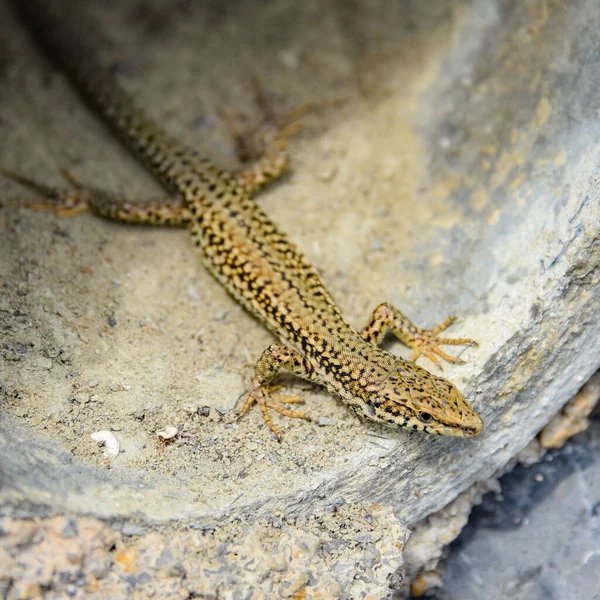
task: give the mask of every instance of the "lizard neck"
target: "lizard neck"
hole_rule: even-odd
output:
[[[343,319],[333,318],[326,329],[317,326],[306,339],[300,340],[300,349],[313,365],[325,384],[339,394],[343,399],[352,404],[351,399],[364,398],[369,392],[369,387],[384,380],[397,363],[399,358],[364,340],[356,330]]]

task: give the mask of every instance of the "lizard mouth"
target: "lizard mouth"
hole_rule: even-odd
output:
[[[467,420],[452,420],[443,424],[439,424],[424,428],[426,432],[435,435],[449,437],[470,438],[479,435],[483,429],[483,422],[479,415],[475,414]]]
[[[477,436],[483,431],[483,423],[480,417],[477,414],[476,418],[472,419],[469,424],[459,423],[449,426],[447,425],[440,428],[439,434],[452,437],[468,438]]]

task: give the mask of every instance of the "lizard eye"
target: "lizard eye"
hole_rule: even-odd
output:
[[[424,412],[420,412],[418,415],[419,420],[425,423],[427,423],[431,421],[432,417],[429,413]]]

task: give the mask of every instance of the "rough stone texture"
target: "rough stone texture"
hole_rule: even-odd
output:
[[[408,537],[408,530],[399,523],[389,507],[333,506],[325,513],[312,515],[309,519],[290,522],[281,517],[249,524],[234,522],[214,530],[157,530],[131,538],[114,531],[96,519],[58,517],[33,521],[4,518],[0,524],[0,597],[10,600],[43,597],[50,599],[57,598],[157,597],[162,598],[305,598],[322,599],[342,597],[377,599],[388,598],[395,573],[402,565],[402,549]]]
[[[442,507],[475,482],[485,480],[518,453],[600,365],[598,298],[600,291],[600,171],[599,80],[600,6],[592,0],[563,3],[509,0],[366,2],[191,3],[156,0],[102,4],[87,16],[110,42],[99,46],[126,85],[164,126],[226,166],[234,166],[232,145],[218,111],[223,107],[257,121],[250,78],[255,73],[278,111],[309,99],[317,108],[292,146],[294,173],[261,197],[261,204],[320,269],[345,314],[359,327],[378,303],[388,299],[426,327],[453,313],[461,317],[452,334],[477,338],[482,346],[464,352],[469,365],[444,369],[482,413],[487,431],[477,440],[435,439],[387,430],[360,422],[322,389],[298,387],[315,422],[284,422],[284,443],[276,443],[257,412],[238,422],[230,410],[244,390],[251,364],[272,338],[203,271],[184,232],[126,227],[85,216],[67,220],[11,207],[0,212],[0,303],[2,411],[0,423],[0,508],[4,514],[21,517],[70,513],[108,519],[133,529],[173,519],[206,527],[223,520],[280,514],[306,518],[334,502],[374,502],[393,507],[401,521],[411,525]],[[0,4],[0,164],[59,184],[58,168],[69,167],[85,182],[134,196],[157,195],[157,189],[89,112],[52,64],[43,59],[9,7]],[[118,457],[105,457],[89,434],[109,430],[121,445]],[[26,191],[2,182],[2,200],[19,200]],[[155,434],[171,426],[179,432],[172,444],[162,445]]]
[[[506,542],[501,533],[496,543],[493,534],[488,540],[485,536],[486,525],[481,516],[492,505],[498,524],[501,520],[509,528],[535,520],[535,527],[528,527],[528,536],[548,537],[548,530],[538,512],[551,521],[559,521],[567,511],[582,514],[579,506],[565,505],[559,481],[582,467],[588,470],[600,470],[600,448],[597,443],[597,423],[587,435],[576,438],[566,452],[547,455],[548,448],[562,448],[569,439],[586,430],[590,423],[590,415],[600,400],[600,370],[582,388],[544,428],[534,440],[494,477],[474,485],[437,513],[431,515],[412,528],[411,542],[405,552],[404,583],[395,598],[405,598],[411,593],[416,597],[428,595],[446,584],[445,589],[439,590],[440,597],[461,597],[464,592],[461,583],[472,558],[470,547],[481,547],[481,558],[476,567],[477,574],[471,577],[473,598],[487,598],[491,591],[482,582],[489,580],[485,572],[498,562],[487,558],[490,553],[482,547],[489,545],[491,550],[501,551],[501,559],[510,566],[498,577],[504,585],[496,585],[493,589],[503,589],[500,598],[520,579],[515,573],[526,574],[530,569],[518,564],[510,564],[515,555],[514,544]],[[586,524],[567,538],[557,529],[552,533],[561,544],[562,560],[552,559],[557,564],[565,561],[576,564],[565,570],[558,566],[552,576],[567,581],[583,576],[583,588],[596,585],[595,578],[585,580],[585,573],[578,572],[577,563],[582,540],[589,540],[591,548],[600,548],[600,533],[597,522],[594,484],[587,488],[586,478],[593,482],[597,475],[591,471],[585,478],[577,481],[577,486],[584,489]],[[521,477],[512,473],[516,466],[518,473],[542,461],[553,462],[551,476],[546,482],[542,473],[548,469],[545,464],[540,465],[528,475],[529,485],[520,487]],[[547,557],[542,544],[530,549],[526,536],[521,536],[522,552],[531,552],[531,560],[543,565]],[[563,589],[559,595],[563,600],[581,598],[581,592]],[[449,559],[450,569],[444,581],[444,560],[448,555],[451,543],[453,547]],[[484,500],[484,508],[475,509],[475,520],[467,525],[473,508]],[[545,570],[535,568],[534,585],[548,576],[537,577]],[[510,498],[505,515],[502,492]],[[545,503],[541,502],[551,492],[556,496]],[[515,516],[515,508],[521,509],[521,516]],[[586,560],[595,554],[585,551]],[[530,512],[534,512],[533,519],[525,519]]]
[[[499,491],[500,487],[497,478],[491,478],[473,485],[440,511],[428,517],[421,522],[415,525],[411,532],[411,542],[407,547],[404,557],[406,564],[402,589],[398,592],[398,597],[406,598],[411,592],[416,598],[442,585],[443,565],[443,559],[446,555],[448,546],[456,539],[467,524],[472,508],[480,503],[484,495],[493,490]]]
[[[471,521],[457,542],[451,547],[441,590],[434,597],[440,600],[500,600],[508,597],[520,600],[544,600],[557,597],[563,600],[600,600],[600,529],[599,518],[600,496],[600,413],[597,413],[588,430],[578,435],[562,449],[549,451],[541,462],[529,467],[519,467],[501,479],[502,494],[485,496],[484,502],[474,510]]]
[[[587,429],[590,423],[590,415],[600,401],[600,372],[596,372],[572,400],[567,403],[560,413],[553,418],[551,422],[546,425],[538,437],[540,446],[545,449],[556,448],[561,448],[569,438]]]

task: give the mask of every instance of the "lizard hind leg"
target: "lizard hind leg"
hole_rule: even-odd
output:
[[[222,113],[233,140],[238,160],[245,166],[234,173],[234,178],[249,194],[253,195],[263,188],[270,182],[282,176],[289,164],[287,153],[288,140],[299,132],[302,127],[300,120],[304,115],[312,109],[312,105],[307,102],[293,108],[282,116],[275,115],[257,78],[253,78],[253,85],[256,102],[262,115],[261,121],[257,127],[243,128],[239,126],[239,119],[227,113]]]
[[[1,206],[11,206],[16,205],[36,210],[49,210],[54,212],[60,217],[70,217],[89,210],[94,214],[112,220],[129,223],[185,227],[189,219],[189,215],[180,198],[171,198],[138,202],[132,202],[123,196],[84,186],[67,170],[60,170],[63,177],[71,184],[72,188],[64,188],[49,186],[36,180],[5,169],[0,168],[0,174],[33,191],[39,196],[40,200],[29,200],[18,202],[3,202]]]
[[[273,343],[265,350],[255,365],[250,392],[240,412],[240,416],[244,415],[254,404],[258,404],[266,424],[280,440],[281,434],[279,427],[273,423],[268,409],[271,409],[286,417],[311,420],[304,412],[289,409],[282,404],[297,404],[303,401],[297,397],[285,397],[273,396],[272,393],[280,386],[271,386],[272,381],[283,368],[295,374],[310,380],[314,380],[312,368],[308,362],[297,352],[281,344]]]
[[[50,210],[62,217],[69,217],[89,210],[89,194],[78,185],[71,189],[48,186],[36,180],[0,167],[0,175],[9,179],[35,192],[41,199],[35,200],[1,202],[1,206],[20,206],[36,210]],[[67,171],[60,171],[72,185],[75,181]]]
[[[461,364],[466,361],[450,355],[440,349],[439,345],[479,345],[475,340],[467,338],[441,338],[437,336],[455,321],[455,317],[449,317],[437,326],[430,330],[421,329],[415,325],[395,307],[387,303],[382,303],[374,311],[369,322],[361,331],[361,337],[374,344],[378,344],[382,339],[386,331],[390,329],[397,339],[406,346],[413,350],[410,360],[414,362],[423,354],[441,369],[440,358],[448,362]]]

